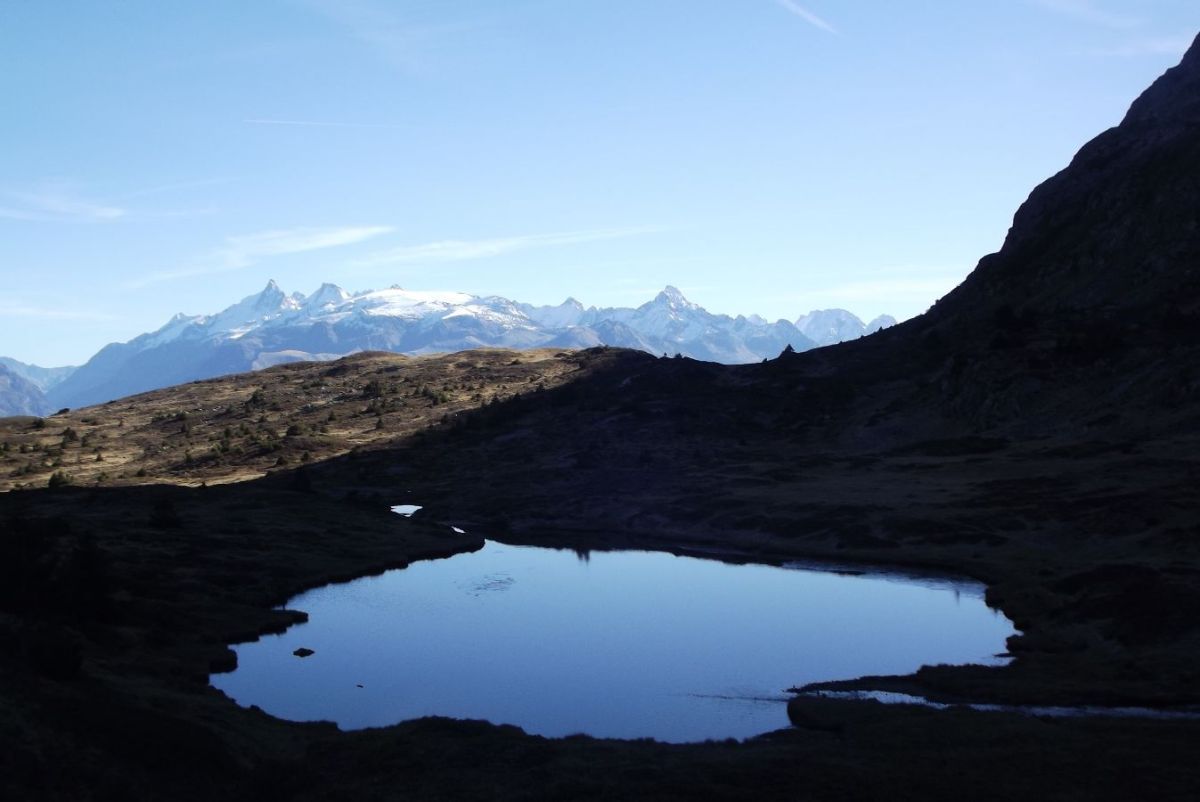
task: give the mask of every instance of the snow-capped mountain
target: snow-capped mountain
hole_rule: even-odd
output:
[[[866,335],[896,324],[896,319],[889,315],[881,315],[866,323],[855,315],[843,309],[828,309],[813,311],[798,318],[795,324],[800,331],[819,346],[831,345]]]
[[[415,355],[487,347],[531,348],[536,347],[578,348],[604,344],[728,363],[754,362],[776,355],[787,346],[802,350],[864,333],[866,327],[855,316],[841,310],[813,313],[844,322],[837,324],[812,323],[820,341],[784,319],[771,323],[762,318],[713,314],[686,299],[678,289],[669,286],[650,301],[636,308],[586,308],[573,298],[558,306],[532,306],[496,296],[481,297],[459,292],[414,291],[396,287],[353,294],[327,283],[310,295],[287,294],[272,280],[263,290],[213,315],[175,315],[160,330],[107,346],[46,394],[52,406],[78,407],[173,384],[301,360],[328,359],[362,350],[385,350]]]

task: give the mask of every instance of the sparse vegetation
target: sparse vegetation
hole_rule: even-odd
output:
[[[106,404],[102,415],[93,408],[57,415],[63,426],[57,437],[44,436],[45,419],[23,419],[25,424],[0,424],[4,470],[0,475],[0,490],[15,489],[32,474],[69,465],[77,483],[95,484],[102,472],[108,484],[159,483],[193,484],[253,478],[287,465],[323,460],[361,446],[378,447],[436,424],[455,421],[462,412],[509,393],[512,386],[555,387],[567,379],[577,367],[568,353],[530,352],[518,358],[510,352],[489,349],[466,361],[460,356],[410,358],[389,354],[360,354],[334,363],[292,364],[259,372],[184,385]]]

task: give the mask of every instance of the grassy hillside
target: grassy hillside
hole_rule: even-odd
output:
[[[578,376],[602,358],[600,351],[589,356],[551,350],[520,351],[486,349],[455,354],[413,358],[389,353],[362,353],[331,362],[293,364],[168,388],[46,418],[0,418],[0,490],[45,487],[52,481],[84,486],[118,486],[165,483],[193,486],[258,478],[273,470],[316,462],[356,450],[382,447],[412,433],[450,424],[464,411],[553,388]]]
[[[286,723],[236,705],[208,685],[208,672],[232,668],[228,643],[279,629],[301,618],[278,605],[311,586],[478,546],[485,536],[578,549],[643,547],[763,561],[826,560],[916,565],[975,575],[1023,633],[1008,644],[1016,659],[1006,668],[929,666],[908,677],[867,678],[839,685],[924,692],[946,700],[1179,707],[1200,703],[1200,405],[1197,262],[1200,234],[1190,216],[1200,197],[1200,45],[1143,96],[1125,122],[1084,149],[1073,165],[1033,194],[1000,253],[984,259],[971,280],[927,315],[857,342],[737,368],[607,349],[562,355],[478,352],[418,360],[374,354],[193,384],[47,419],[10,419],[3,424],[9,482],[39,489],[0,494],[0,797],[26,799],[630,799],[1200,799],[1200,720],[1069,719],[799,698],[790,707],[796,727],[749,741],[686,745],[530,737],[511,727],[433,718],[349,734],[323,724]],[[424,505],[412,519],[387,512],[399,500]]]

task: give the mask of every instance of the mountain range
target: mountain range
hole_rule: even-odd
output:
[[[0,494],[0,706],[0,798],[243,799],[420,798],[837,799],[1197,799],[1200,684],[1200,286],[1200,37],[1182,60],[1139,98],[1121,123],[1090,141],[1065,169],[1039,185],[1017,212],[1004,245],[926,314],[847,344],[735,367],[611,348],[539,355],[492,351],[424,361],[372,354],[189,385],[47,422],[0,421],[11,479],[43,487]],[[220,696],[210,677],[238,665],[231,645],[308,620],[280,603],[308,589],[483,546],[485,536],[511,544],[573,549],[585,568],[592,554],[633,548],[704,557],[851,573],[920,574],[922,583],[971,576],[986,584],[984,599],[1020,631],[1005,643],[1006,666],[925,665],[905,676],[872,676],[799,685],[786,705],[792,728],[756,738],[688,744],[529,736],[515,727],[438,716],[350,732],[326,723],[284,721]],[[858,584],[833,603],[794,615],[840,616],[863,591]],[[581,674],[579,704],[622,704],[594,694]],[[386,511],[397,500],[424,505],[409,519]],[[920,616],[922,605],[900,599],[893,615]],[[787,627],[761,630],[765,640],[794,637]],[[967,637],[969,628],[931,632],[931,638]],[[251,326],[226,345],[264,336]],[[371,687],[344,692],[370,702]]]
[[[0,415],[40,415],[47,411],[48,402],[42,390],[33,383],[5,364],[0,363]]]
[[[76,370],[76,366],[66,366],[50,368],[46,368],[36,365],[23,363],[11,358],[0,356],[0,365],[33,385],[38,389],[44,392],[60,383]]]
[[[414,291],[396,287],[352,294],[328,282],[309,295],[286,292],[272,279],[263,290],[213,315],[175,315],[162,327],[126,342],[107,345],[79,368],[38,368],[9,359],[4,362],[19,380],[0,392],[0,414],[34,414],[64,407],[80,407],[175,384],[298,361],[325,360],[361,351],[387,351],[416,355],[484,347],[531,348],[580,348],[609,345],[730,364],[757,362],[777,355],[787,347],[801,351],[863,336],[897,323],[887,314],[866,323],[845,309],[816,310],[797,319],[771,322],[757,315],[733,317],[709,312],[669,285],[652,300],[635,308],[586,308],[573,297],[556,306],[535,306],[496,296],[483,297],[457,292]]]

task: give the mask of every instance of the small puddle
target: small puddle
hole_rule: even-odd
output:
[[[911,673],[924,664],[1002,664],[1006,638],[1015,632],[1010,620],[985,605],[981,583],[938,581],[932,586],[887,576],[725,562],[646,551],[577,551],[508,545],[489,540],[482,549],[313,590],[291,600],[286,607],[309,612],[309,622],[237,647],[238,669],[211,677],[212,684],[243,705],[256,705],[281,719],[334,721],[345,730],[381,726],[425,716],[483,719],[547,736],[647,737],[674,742],[749,737],[788,726],[786,688],[819,681]],[[302,659],[294,656],[298,648],[313,652]]]
[[[915,705],[942,710],[956,708],[964,708],[987,712],[1007,712],[1033,716],[1059,718],[1088,717],[1146,718],[1168,720],[1189,720],[1200,719],[1200,709],[1192,707],[1181,709],[1164,709],[1130,706],[1102,706],[1096,705],[1080,706],[1013,705],[980,703],[938,703],[921,696],[885,691],[862,690],[858,691],[811,691],[799,695],[833,699],[848,699],[871,700],[886,704],[902,704]]]

